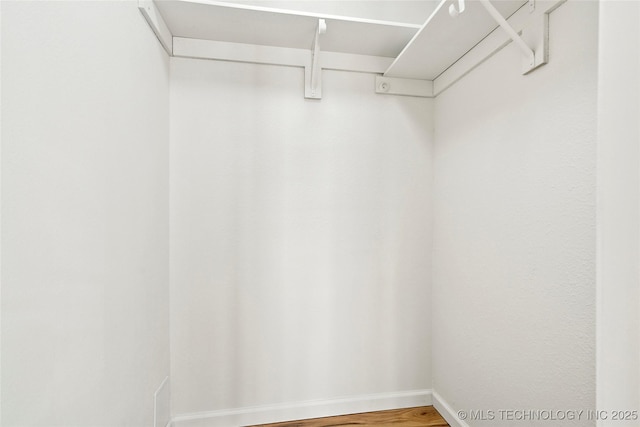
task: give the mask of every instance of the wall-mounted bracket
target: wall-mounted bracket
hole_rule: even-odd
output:
[[[535,6],[533,12],[525,5],[510,15],[508,19],[509,24],[520,34],[522,38],[535,52],[535,64],[538,66],[549,62],[549,15],[567,1],[565,0],[535,0]],[[492,32],[443,72],[434,79],[434,95],[437,96],[462,78],[480,64],[500,50],[511,44],[508,35],[500,29]]]
[[[527,29],[528,35],[524,36],[525,31],[523,29],[523,37],[520,36],[493,5],[490,0],[479,0],[486,10],[509,36],[522,52],[524,57],[523,61],[522,70],[523,74],[527,74],[542,65],[548,62],[548,14],[543,14],[541,19],[534,25]],[[535,8],[535,3],[529,2],[530,14]]]
[[[375,82],[376,86],[376,93],[381,94],[399,95],[420,97],[433,98],[433,81],[427,80],[410,79],[379,76],[376,76]]]
[[[319,19],[315,34],[313,45],[311,51],[311,59],[310,66],[305,66],[305,98],[316,99],[321,99],[322,95],[321,67],[320,62],[320,36],[326,33],[326,24],[325,19]]]
[[[532,17],[528,25],[523,28],[521,32],[521,37],[524,42],[533,49],[534,55],[533,65],[530,65],[530,60],[523,60],[522,67],[523,74],[527,74],[532,71],[545,64],[549,61],[549,14],[543,13],[536,16]]]

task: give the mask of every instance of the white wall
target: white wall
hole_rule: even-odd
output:
[[[434,389],[454,410],[548,409],[593,409],[595,405],[595,196],[598,3],[569,1],[550,15],[550,63],[527,76],[520,75],[521,55],[513,45],[507,46],[438,97],[435,104],[434,197],[433,361]],[[514,425],[514,421],[500,421],[498,414],[496,420],[484,422],[467,420],[469,425]],[[548,421],[544,425],[567,426],[567,421]],[[585,420],[570,425],[595,425]]]
[[[303,69],[175,58],[171,62],[171,326],[172,402],[174,415],[232,408],[430,388],[430,317],[431,179],[431,99],[375,95],[374,75],[323,71],[323,100],[315,101],[303,99]]]
[[[2,421],[2,426],[153,426],[153,393],[169,372],[168,347],[168,114],[168,58],[133,2],[2,2],[2,17]]]
[[[2,20],[2,2],[0,2],[0,310],[2,306],[2,246],[1,242],[2,236],[2,199],[1,194],[2,182],[2,159],[1,155],[2,151],[2,131],[1,133],[2,125],[2,82],[2,34],[1,28]],[[0,312],[0,426],[2,423],[2,400],[1,396],[2,390],[2,321],[1,310]]]
[[[638,2],[604,1],[600,3],[599,18],[598,143],[598,265],[598,371],[597,375],[598,409],[606,411],[621,410],[640,411],[640,308],[639,271],[640,171],[638,143],[640,139],[639,117],[640,113],[640,6]],[[638,425],[638,420],[630,420],[626,423],[609,418],[599,422],[599,426]]]

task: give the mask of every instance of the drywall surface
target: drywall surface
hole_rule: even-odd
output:
[[[248,407],[430,388],[430,317],[431,179],[431,99],[375,95],[374,75],[323,71],[323,100],[303,99],[303,69],[173,58],[171,72],[171,330],[172,403],[174,415]]]
[[[608,414],[614,411],[640,411],[640,314],[639,269],[640,169],[638,142],[640,138],[639,120],[640,114],[640,62],[637,55],[640,50],[640,2],[602,1],[599,10],[598,149],[598,332],[597,407]],[[637,426],[640,422],[632,416],[623,422],[610,416],[599,422],[598,426]]]
[[[2,2],[2,421],[2,426],[153,426],[153,393],[168,373],[168,181],[169,153],[168,58],[133,2]]]
[[[2,160],[1,156],[2,150],[2,113],[1,115],[2,107],[2,33],[1,29],[2,15],[2,2],[0,2],[0,191],[1,189],[1,170]],[[2,401],[1,397],[2,383],[2,317],[0,312],[0,424],[2,424]],[[0,243],[0,310],[2,306],[2,275],[1,271],[2,267],[2,246]],[[2,222],[1,218],[2,208],[2,203],[1,190],[0,193],[0,240],[1,242],[2,228]]]
[[[435,104],[434,195],[433,363],[434,389],[455,412],[476,410],[489,419],[489,411],[494,411],[494,419],[483,421],[467,418],[468,425],[512,426],[521,425],[568,426],[567,420],[525,421],[502,419],[499,410],[587,410],[595,407],[595,219],[598,4],[594,2],[569,1],[550,14],[550,63],[527,76],[520,75],[521,57],[514,45],[507,46],[438,97]],[[596,425],[583,417],[569,425]]]

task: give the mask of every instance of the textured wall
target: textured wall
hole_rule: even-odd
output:
[[[133,2],[20,2],[2,1],[2,426],[151,426],[153,422],[153,393],[168,373],[168,232],[169,100],[168,58]]]
[[[520,75],[521,55],[513,45],[507,46],[438,97],[435,104],[434,199],[433,365],[434,388],[455,410],[546,409],[594,409],[595,399],[595,195],[598,3],[569,1],[550,15],[550,63],[527,76]],[[513,425],[513,421],[494,420],[487,422],[468,421],[470,425]],[[544,426],[565,426],[567,421],[545,422]],[[574,425],[594,425],[584,420]]]
[[[323,71],[323,100],[304,100],[302,69],[198,60],[172,59],[171,118],[171,274],[172,385],[174,414],[267,404],[431,388],[429,356],[431,212],[431,99],[375,95],[374,75]]]
[[[599,25],[598,134],[598,252],[598,373],[597,377],[599,409],[609,411],[620,410],[625,411],[640,410],[640,292],[639,288],[640,190],[639,182],[640,172],[639,142],[640,138],[640,67],[640,6],[639,2],[606,1],[600,3]],[[631,419],[625,421],[607,419],[600,422],[599,426],[637,426],[640,421]]]

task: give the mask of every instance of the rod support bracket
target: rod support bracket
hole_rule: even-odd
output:
[[[320,58],[320,39],[321,35],[325,34],[327,28],[325,19],[318,19],[318,22],[315,33],[314,40],[311,50],[311,56],[309,65],[305,66],[305,98],[314,99],[322,99],[322,93],[321,69]]]
[[[380,76],[376,76],[375,81],[376,86],[375,90],[377,94],[410,96],[419,97],[433,98],[433,81],[425,80],[388,77]]]

